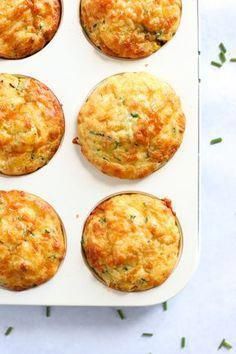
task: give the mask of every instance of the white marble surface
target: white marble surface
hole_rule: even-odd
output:
[[[236,259],[236,194],[235,190],[236,172],[235,161],[236,141],[235,137],[236,127],[236,63],[228,63],[220,70],[209,65],[210,61],[217,58],[219,41],[223,41],[234,57],[236,57],[236,0],[200,0],[201,48],[201,164],[202,168],[201,215],[202,221],[201,230],[202,248],[199,268],[185,290],[169,302],[168,311],[164,312],[160,306],[141,308],[123,309],[128,319],[121,321],[113,308],[53,308],[50,319],[45,317],[45,309],[41,307],[0,307],[0,353],[5,354],[23,353],[28,354],[112,354],[169,354],[180,353],[180,338],[185,335],[187,342],[184,352],[191,354],[215,354],[220,341],[225,337],[235,348],[230,352],[236,352],[236,283],[235,279]],[[225,140],[219,145],[210,146],[208,141],[220,135]],[[14,332],[6,338],[3,334],[7,326],[14,326]],[[154,337],[144,338],[140,336],[143,332],[154,332]]]

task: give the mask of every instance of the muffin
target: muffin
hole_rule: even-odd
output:
[[[86,34],[93,44],[105,54],[121,58],[132,58],[134,59],[146,57],[157,51],[167,42],[173,37],[177,30],[180,22],[182,7],[181,0],[138,0],[134,1],[120,0],[81,0],[80,12],[81,24]]]
[[[61,4],[60,0],[0,0],[0,57],[11,59],[20,59],[31,55],[42,49],[54,36],[59,26],[61,15]]]
[[[177,263],[180,251],[181,241],[182,236],[180,227],[169,200],[161,200],[151,196],[138,193],[132,194],[121,194],[106,200],[96,207],[88,218],[84,228],[82,242],[82,249],[87,263],[92,270],[100,280],[108,286],[115,289],[128,292],[146,290],[161,285],[170,275]]]
[[[78,117],[78,143],[81,147],[82,152],[91,163],[104,173],[116,177],[130,179],[140,178],[148,175],[158,169],[170,159],[181,144],[185,127],[185,120],[180,101],[171,87],[150,74],[142,72],[128,73],[115,75],[104,80],[92,93],[82,107]]]
[[[50,160],[57,150],[64,134],[64,115],[60,104],[52,92],[42,83],[32,78],[18,75],[0,74],[0,173],[8,175],[21,175],[33,172],[45,165]]]
[[[47,281],[54,276],[57,271],[59,266],[65,255],[66,247],[65,237],[62,224],[57,214],[51,206],[43,200],[34,195],[20,191],[0,191],[0,286],[10,290],[18,291],[28,289],[39,285]]]

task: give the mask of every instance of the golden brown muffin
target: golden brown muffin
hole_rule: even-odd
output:
[[[157,51],[162,46],[171,39],[176,32],[180,22],[182,7],[181,0],[137,0],[133,1],[121,0],[81,0],[80,14],[82,27],[87,35],[94,45],[107,55],[123,58],[140,58],[148,56]]]
[[[181,108],[181,104],[173,89],[166,83],[146,72],[120,74],[110,77],[102,82],[91,94],[82,108],[78,117],[78,142],[81,146],[81,150],[88,160],[104,173],[121,178],[135,179],[147,176],[159,168],[171,158],[181,144],[185,127],[185,118]]]
[[[12,290],[24,290],[41,284],[47,281],[54,276],[57,271],[59,266],[65,255],[66,247],[66,242],[62,224],[57,214],[50,205],[40,198],[34,195],[20,191],[13,190],[8,192],[0,191],[0,286]]]
[[[21,175],[33,172],[48,163],[57,150],[64,134],[64,115],[60,104],[52,92],[42,83],[34,79],[24,76],[4,74],[0,74],[0,172],[9,175]]]
[[[50,41],[57,31],[60,22],[61,14],[61,4],[60,0],[0,0],[0,57],[4,58],[15,59],[23,58],[33,54],[40,50]]]
[[[85,258],[88,264],[98,277],[101,280],[107,285],[112,288],[123,291],[138,291],[150,289],[163,283],[169,276],[173,270],[177,262],[179,254],[181,242],[181,230],[176,217],[173,211],[169,200],[161,200],[151,196],[137,193],[133,194],[121,194],[110,198],[96,207],[87,220],[83,231],[82,246]]]

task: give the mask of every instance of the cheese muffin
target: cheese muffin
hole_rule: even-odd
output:
[[[162,284],[170,275],[177,263],[180,251],[181,241],[182,236],[180,227],[169,200],[161,200],[151,196],[138,193],[132,194],[121,194],[106,200],[96,207],[87,220],[84,228],[82,242],[82,249],[87,263],[99,279],[108,286],[115,289],[123,291],[140,291],[149,289]]]
[[[134,179],[146,176],[158,169],[171,158],[181,144],[185,127],[185,120],[180,101],[171,87],[150,74],[142,72],[128,73],[115,75],[103,81],[92,93],[82,107],[78,117],[78,142],[81,146],[82,153],[86,156],[88,160],[104,173],[121,178]]]
[[[66,242],[62,224],[56,212],[50,205],[40,198],[34,195],[20,191],[12,190],[14,191],[0,191],[0,286],[10,290],[20,291],[37,286],[47,281],[54,276],[57,271],[59,266],[65,255],[66,249]]]
[[[61,4],[60,0],[0,0],[0,57],[11,59],[20,59],[31,55],[42,49],[54,36],[59,26],[61,15]]]
[[[8,175],[21,175],[33,172],[48,163],[57,150],[64,134],[64,115],[60,104],[52,92],[42,83],[32,78],[16,75],[0,74],[0,173]]]
[[[159,49],[174,36],[178,28],[180,21],[182,9],[182,5],[181,0],[137,0],[133,1],[121,0],[81,0],[80,12],[81,24],[86,34],[93,44],[105,54],[121,58],[142,58],[150,55]]]

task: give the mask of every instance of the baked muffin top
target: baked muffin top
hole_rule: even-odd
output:
[[[82,247],[88,265],[105,284],[112,288],[123,291],[138,291],[150,289],[161,284],[167,279],[174,268],[177,262],[179,254],[181,241],[181,231],[175,215],[172,211],[170,200],[161,200],[144,194],[136,193],[134,194],[121,194],[106,200],[96,207],[87,220],[83,232]]]
[[[42,83],[32,78],[16,75],[0,74],[0,172],[9,175],[21,175],[33,172],[48,163],[58,148],[64,133],[64,115],[60,104],[52,92]]]
[[[131,179],[147,176],[159,168],[171,158],[181,144],[185,127],[185,120],[180,101],[174,91],[168,84],[145,72],[119,74],[108,78],[98,85],[81,108],[78,118],[78,142],[81,146],[81,150],[88,160],[104,173],[115,177]]]
[[[24,290],[42,284],[51,278],[56,272],[65,254],[66,246],[65,238],[61,222],[58,216],[52,207],[47,203],[38,197],[34,195],[20,191],[0,191],[0,286],[10,290]]]
[[[60,0],[0,0],[0,57],[4,58],[15,59],[23,58],[33,54],[40,50],[52,39],[58,28],[61,16],[61,4]]]
[[[91,41],[104,53],[113,56],[123,58],[140,58],[148,56],[155,52],[162,46],[171,39],[176,32],[180,22],[182,5],[181,0],[137,0],[133,1],[121,0],[81,0],[81,9],[80,7],[81,23],[84,30]]]

